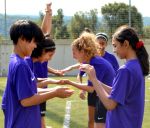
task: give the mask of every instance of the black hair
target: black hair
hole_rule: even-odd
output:
[[[40,27],[33,22],[29,20],[18,20],[11,26],[10,31],[10,37],[13,42],[14,45],[16,45],[18,41],[19,38],[25,39],[27,41],[31,42],[31,41],[34,37],[34,41],[37,42],[41,41],[44,37],[44,36]]]
[[[34,56],[34,58],[38,58],[38,57],[42,56],[42,54],[43,52],[48,53],[46,52],[51,52],[55,51],[56,48],[55,43],[53,40],[48,37],[45,37],[42,41],[37,44],[37,48],[34,49],[31,55],[32,59]]]
[[[133,50],[135,50],[137,56],[141,66],[143,73],[144,77],[145,76],[149,74],[149,56],[143,44],[140,48],[136,48],[137,44],[139,41],[138,35],[136,31],[132,28],[127,26],[123,26],[125,27],[120,27],[113,36],[114,39],[118,41],[122,44],[123,44],[125,40],[129,41],[129,45],[131,46]]]

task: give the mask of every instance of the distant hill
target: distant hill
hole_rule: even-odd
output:
[[[143,22],[144,26],[150,26],[150,17],[143,17]]]
[[[8,15],[6,21],[7,29],[6,27],[7,31],[7,35],[8,37],[9,30],[12,23],[19,19],[28,19],[34,21],[36,21],[40,18],[37,16],[33,16],[19,15]],[[0,35],[3,35],[4,37],[5,33],[5,19],[4,15],[0,14]]]
[[[33,21],[37,21],[39,18],[39,16],[33,16],[19,15],[8,15],[7,18],[7,23],[6,21],[7,25],[7,35],[8,37],[9,29],[10,27],[13,22],[19,19],[29,19]],[[0,14],[0,35],[3,35],[4,37],[5,33],[5,20],[4,15]],[[143,17],[143,20],[144,26],[150,26],[150,17]],[[72,16],[64,16],[64,20],[65,24],[68,24],[71,20]],[[102,19],[102,17],[99,17],[99,21],[103,20]]]

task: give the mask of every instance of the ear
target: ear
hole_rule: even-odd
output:
[[[129,41],[127,40],[125,40],[123,46],[127,48],[129,47]]]

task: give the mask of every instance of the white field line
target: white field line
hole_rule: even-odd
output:
[[[71,101],[67,101],[66,104],[66,111],[63,125],[63,128],[69,128],[70,126],[70,117],[71,105]]]

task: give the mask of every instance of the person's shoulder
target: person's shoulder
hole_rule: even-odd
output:
[[[105,54],[107,56],[114,58],[116,58],[114,54],[111,53],[106,51]]]
[[[92,58],[90,64],[94,64],[93,65],[95,64],[98,65],[96,64],[101,65],[105,65],[103,66],[108,65],[109,65],[109,62],[107,60],[100,56],[96,56]]]

